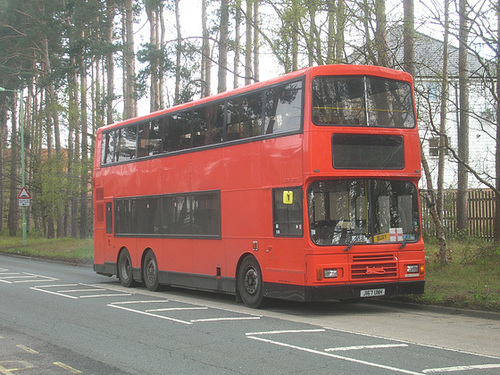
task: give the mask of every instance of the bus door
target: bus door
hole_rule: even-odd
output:
[[[304,272],[303,243],[302,239],[304,235],[303,224],[303,194],[301,186],[294,186],[290,187],[280,188],[273,189],[273,225],[274,237],[273,244],[270,248],[266,246],[266,253],[273,254],[268,258],[269,264],[279,277],[279,281],[283,283],[296,284],[304,283]]]
[[[114,221],[113,214],[114,210],[113,209],[113,199],[105,199],[105,219],[106,223],[104,243],[103,249],[105,254],[105,262],[116,262],[116,257],[113,256],[114,251],[112,251],[114,246],[113,235],[113,225]]]

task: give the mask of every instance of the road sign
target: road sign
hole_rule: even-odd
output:
[[[23,187],[18,195],[19,207],[26,207],[30,206],[30,200],[31,198],[26,188],[24,187]]]
[[[20,192],[18,196],[18,199],[29,199],[31,198],[26,188],[24,187],[23,187]]]

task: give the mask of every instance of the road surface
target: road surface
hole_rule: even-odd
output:
[[[264,310],[250,309],[234,301],[234,297],[179,289],[152,293],[142,287],[122,288],[117,279],[96,275],[89,266],[78,266],[0,255],[0,375],[61,374],[348,374],[500,374],[500,316],[481,317],[455,311],[445,313],[423,309],[413,309],[377,303],[344,304],[336,302],[305,304],[272,300]]]

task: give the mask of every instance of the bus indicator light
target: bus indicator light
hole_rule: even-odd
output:
[[[323,278],[323,269],[319,268],[317,268],[316,273],[317,277],[317,281],[321,281]]]

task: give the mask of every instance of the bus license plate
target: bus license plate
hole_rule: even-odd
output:
[[[369,297],[384,296],[385,294],[385,289],[383,288],[379,289],[360,290],[360,297]]]

